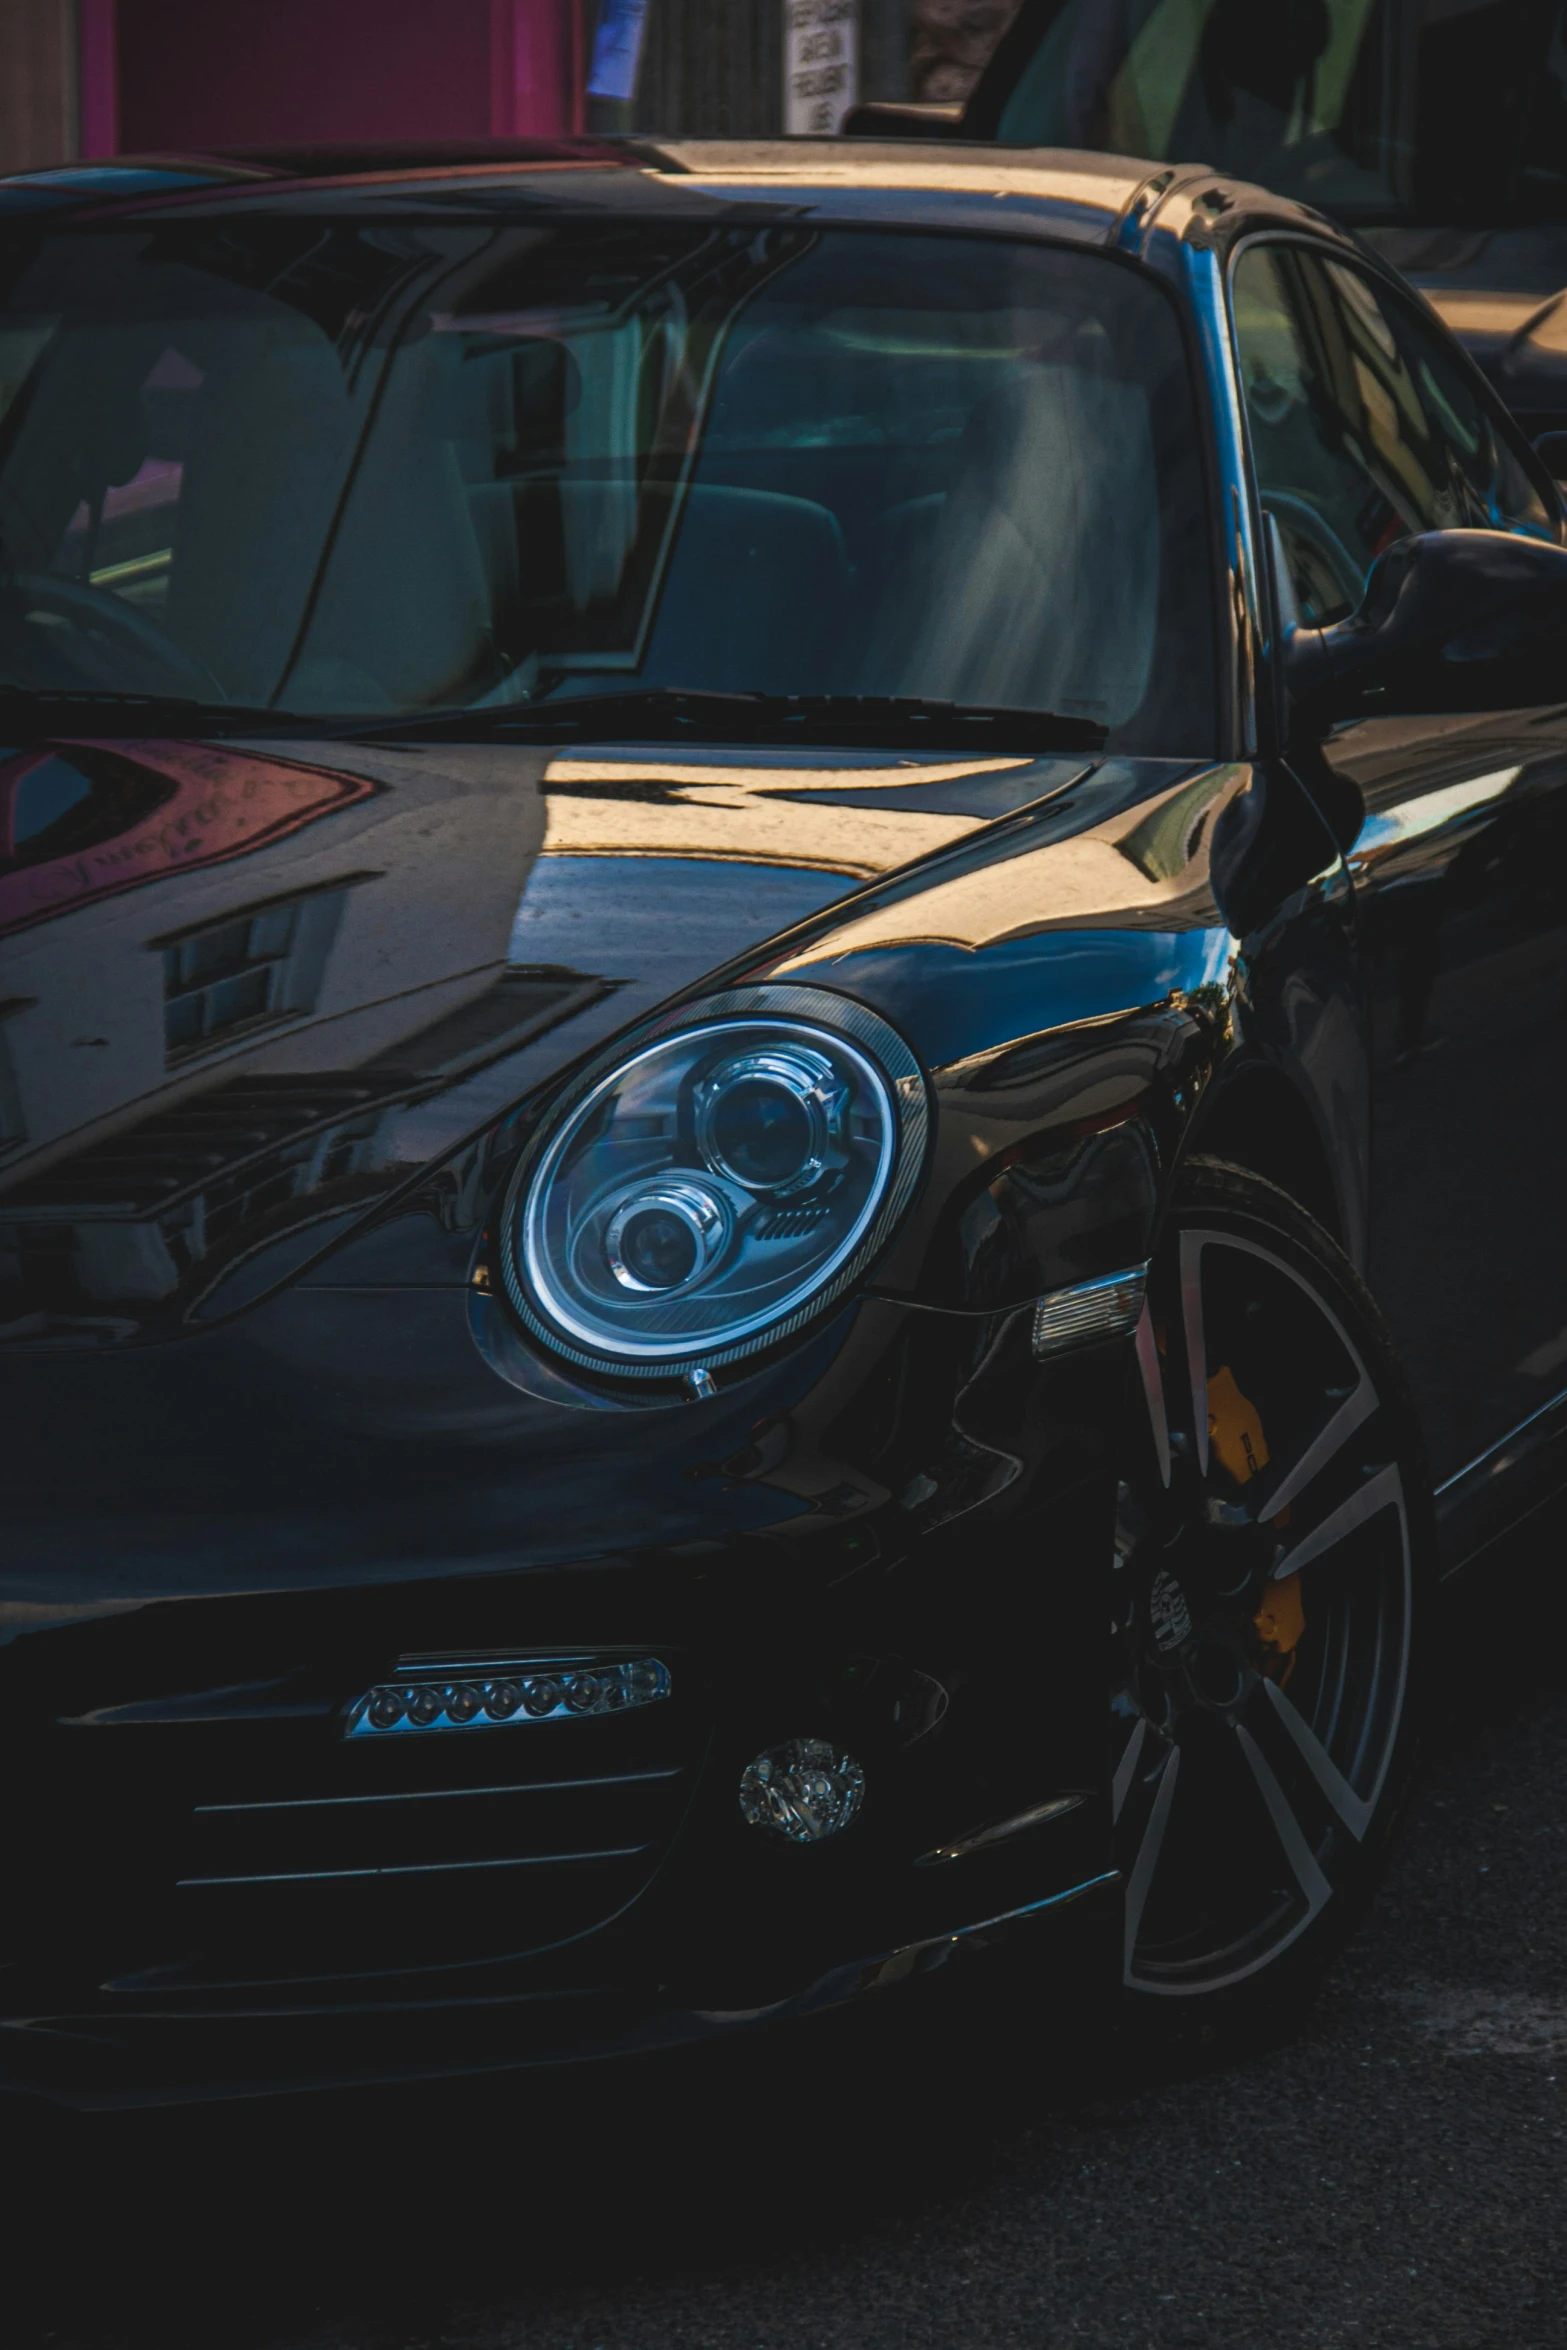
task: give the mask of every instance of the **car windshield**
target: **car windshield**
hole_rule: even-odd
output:
[[[351,719],[646,689],[835,697],[906,697],[1051,713],[1103,727],[1120,747],[1201,754],[1213,744],[1214,609],[1200,439],[1175,307],[1150,277],[1109,257],[1001,239],[614,216],[455,228],[229,214],[219,219],[16,238],[0,265],[0,692],[152,694]]]
[[[1017,73],[993,127],[1009,143],[1081,146],[1158,159],[1201,161],[1358,223],[1424,223],[1495,227],[1567,220],[1567,15],[1560,0],[1059,0],[1032,8],[997,70]]]

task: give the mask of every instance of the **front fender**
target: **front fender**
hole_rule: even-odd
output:
[[[938,1106],[931,1166],[919,1205],[874,1277],[878,1293],[954,1310],[992,1312],[1146,1259],[1178,1165],[1223,1110],[1227,1127],[1252,1083],[1285,1088],[1343,1197],[1340,1228],[1363,1229],[1367,1076],[1351,890],[1337,845],[1303,789],[1283,767],[1220,765],[1176,783],[1125,767],[1117,794],[1079,794],[1031,828],[987,841],[916,888],[892,888],[764,973],[837,989],[869,1005],[900,1028],[929,1069]]]

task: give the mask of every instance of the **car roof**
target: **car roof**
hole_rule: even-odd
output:
[[[251,148],[212,153],[137,155],[0,177],[0,219],[119,223],[138,218],[296,210],[306,198],[312,210],[372,216],[430,210],[445,220],[516,210],[705,212],[713,207],[786,207],[794,219],[924,226],[981,227],[1136,250],[1154,221],[1186,241],[1226,243],[1258,222],[1303,228],[1345,244],[1344,233],[1308,208],[1216,174],[1199,163],[1184,167],[1080,150],[1006,148],[983,142],[855,138],[739,140],[634,137]]]

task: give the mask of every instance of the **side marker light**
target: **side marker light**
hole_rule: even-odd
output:
[[[1041,1360],[1083,1344],[1130,1335],[1139,1321],[1146,1291],[1147,1266],[1137,1265],[1114,1274],[1054,1291],[1036,1300],[1031,1335],[1032,1353]]]

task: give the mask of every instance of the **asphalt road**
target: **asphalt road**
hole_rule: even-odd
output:
[[[833,2046],[708,2073],[688,2066],[498,2085],[455,2105],[391,2098],[362,2113],[312,2106],[265,2128],[247,2117],[95,2132],[28,2149],[4,2209],[0,2327],[9,2343],[242,2350],[780,2350],[1222,2345],[1241,2350],[1548,2350],[1567,2343],[1567,1605],[1557,1589],[1567,1530],[1541,1535],[1536,1582],[1498,1595],[1485,1630],[1462,1643],[1463,1720],[1439,1734],[1383,1897],[1312,2011],[1279,2019],[1280,2043],[1242,2061],[1150,2075],[1123,2052],[1084,2052],[982,1995],[923,2041]]]

